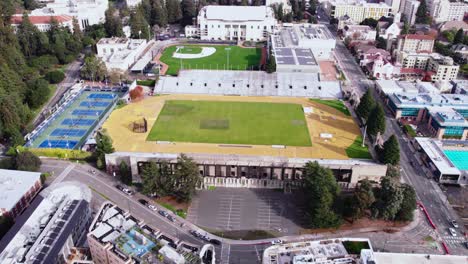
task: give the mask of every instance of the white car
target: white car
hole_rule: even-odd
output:
[[[455,230],[456,229],[450,228],[449,227],[449,231],[452,236],[455,237],[457,236],[457,234]]]
[[[283,244],[283,241],[279,239],[277,240],[275,240],[270,243],[273,245],[278,245]]]
[[[454,220],[452,220],[451,223],[454,228],[459,228],[459,227],[458,223]]]
[[[158,211],[157,210],[156,206],[150,204],[149,206],[148,204],[148,208],[154,211]]]

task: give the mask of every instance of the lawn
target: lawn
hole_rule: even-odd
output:
[[[352,116],[351,115],[348,109],[343,103],[342,101],[338,100],[327,100],[315,99],[311,99],[311,101],[326,105],[331,107],[339,111],[348,116]]]
[[[262,53],[260,48],[242,48],[237,46],[217,45],[185,45],[183,50],[179,50],[180,53],[188,53],[193,54],[200,53],[202,47],[214,47],[217,51],[213,54],[207,57],[192,59],[183,59],[173,58],[173,54],[177,48],[176,46],[171,46],[165,49],[160,59],[161,61],[169,66],[166,74],[171,75],[177,75],[177,74],[182,64],[182,69],[219,69],[244,70],[247,68],[258,67],[260,62]],[[224,50],[229,47],[229,67],[227,67],[228,51]]]
[[[368,150],[367,146],[362,147],[362,136],[358,136],[353,143],[353,144],[346,149],[346,153],[349,158],[366,159],[370,159],[372,158]]]
[[[233,144],[266,145],[311,146],[311,142],[302,106],[298,104],[272,103],[238,102],[197,101],[167,100],[146,140],[153,141],[164,141]]]

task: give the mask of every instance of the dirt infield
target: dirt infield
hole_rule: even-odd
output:
[[[305,158],[344,159],[348,159],[345,150],[351,145],[360,133],[359,129],[351,117],[347,116],[333,108],[302,98],[276,97],[250,97],[195,95],[166,95],[147,98],[139,102],[128,105],[113,112],[103,126],[110,134],[116,151],[137,152],[193,153],[208,153],[254,155],[281,156]],[[273,148],[269,146],[254,145],[250,147],[240,146],[227,146],[223,144],[192,143],[178,142],[156,142],[146,141],[149,132],[156,120],[166,100],[195,100],[261,102],[296,103],[312,109],[311,113],[305,114],[308,127],[312,142],[312,147],[299,147]],[[144,117],[148,120],[148,131],[144,133],[135,133],[131,131],[130,126],[132,122]],[[321,138],[320,133],[332,134],[332,139]]]

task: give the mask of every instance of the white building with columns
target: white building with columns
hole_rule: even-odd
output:
[[[66,15],[74,17],[78,20],[81,29],[84,29],[89,26],[105,22],[105,12],[108,7],[108,0],[72,0],[74,1],[66,0],[52,0],[47,2],[46,6],[40,9],[33,10],[31,13],[31,16],[53,16]]]
[[[277,22],[274,16],[274,13],[271,7],[263,6],[205,6],[200,11],[197,18],[197,22],[195,26],[186,26],[185,31],[186,37],[196,37],[205,40],[252,41],[261,41],[266,40],[269,34],[273,32],[277,26]]]

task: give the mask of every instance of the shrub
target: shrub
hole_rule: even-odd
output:
[[[31,148],[30,151],[38,156],[49,157],[57,158],[61,159],[78,160],[87,160],[91,157],[91,153],[79,150],[57,149],[59,148]]]
[[[62,71],[58,70],[54,70],[47,73],[44,77],[50,84],[57,84],[64,80],[65,76],[65,75]]]
[[[154,80],[137,80],[137,85],[140,85],[152,87],[154,86],[156,81]]]
[[[417,134],[416,133],[413,128],[409,125],[404,125],[404,130],[408,135],[412,137],[416,137]]]
[[[132,90],[131,90],[129,94],[132,101],[137,101],[143,99],[144,95],[144,92],[142,87],[141,86],[137,86]]]

